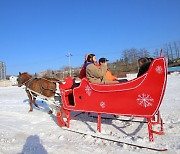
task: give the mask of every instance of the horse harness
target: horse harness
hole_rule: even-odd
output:
[[[24,83],[22,84],[25,85],[26,88],[25,89],[26,91],[30,91],[29,92],[33,98],[35,98],[39,95],[40,95],[46,98],[47,99],[49,98],[47,97],[43,95],[42,95],[44,90],[48,90],[54,92],[52,93],[56,93],[56,90],[58,89],[53,90],[55,89],[45,88],[43,86],[42,79],[55,84],[61,81],[52,81],[48,79],[44,78],[40,78],[34,77],[36,78],[31,78]],[[40,92],[41,93],[39,93],[35,91],[30,88],[30,84],[35,80],[38,80],[36,79],[41,79],[40,82],[40,90],[41,88]]]

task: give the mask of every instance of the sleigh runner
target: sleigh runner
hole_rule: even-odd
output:
[[[62,105],[58,107],[60,109],[57,115],[57,121],[62,128],[63,126],[70,127],[70,120],[75,117],[71,117],[71,111],[76,111],[92,113],[97,113],[98,117],[97,126],[97,130],[101,133],[101,114],[108,114],[128,116],[134,117],[145,118],[147,119],[149,138],[150,141],[154,141],[153,134],[157,134],[161,135],[164,134],[162,118],[161,119],[159,108],[161,104],[164,94],[166,88],[167,76],[167,69],[166,58],[161,57],[154,60],[151,64],[147,72],[141,76],[137,78],[123,83],[107,85],[94,84],[89,82],[86,78],[83,79],[78,87],[72,88],[73,82],[72,78],[67,78],[65,84],[59,86],[62,99]],[[152,126],[157,124],[161,125],[160,126],[160,131],[154,131]]]

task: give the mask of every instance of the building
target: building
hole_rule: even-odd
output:
[[[0,61],[0,80],[5,80],[6,78],[6,66],[4,62]]]
[[[12,85],[17,85],[18,84],[17,79],[19,77],[15,76],[10,76],[9,79],[12,83]]]

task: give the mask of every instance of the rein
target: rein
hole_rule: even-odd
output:
[[[23,83],[22,82],[20,86],[24,85],[25,86],[27,85],[25,84],[31,80],[33,79],[31,78],[29,79]]]
[[[26,87],[26,90],[29,91],[29,92],[33,98],[37,98],[37,96],[40,96],[41,99],[46,100],[47,100],[54,103],[55,102],[54,98],[48,97],[45,96],[40,93],[37,92],[32,90],[31,89]]]
[[[20,85],[22,86],[23,84],[26,88],[26,90],[30,92],[30,94],[34,97],[38,97],[34,95],[42,95],[43,91],[45,90],[49,90],[53,92],[54,93],[56,93],[56,88],[55,90],[53,89],[44,88],[42,82],[42,80],[46,80],[47,81],[55,84],[58,83],[63,83],[61,81],[57,79],[57,81],[55,80],[48,79],[43,77],[43,78],[32,77],[26,81]],[[40,93],[36,92],[32,90],[31,90],[30,86],[31,82],[35,81],[33,80],[38,80],[36,79],[40,79],[40,89],[41,89]],[[47,98],[45,95],[44,97],[47,99]]]

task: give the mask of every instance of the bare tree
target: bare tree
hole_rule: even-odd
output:
[[[174,47],[176,56],[176,58],[179,58],[179,49],[177,45],[176,41],[172,42],[174,43]]]
[[[144,48],[142,50],[141,48],[138,52],[137,50],[138,54],[137,52],[138,57],[149,57],[150,55],[149,51]]]
[[[165,44],[164,48],[163,48],[165,55],[168,59],[168,62],[170,60],[169,49],[168,44]]]
[[[169,47],[171,60],[173,60],[173,52],[171,43],[169,43]]]
[[[123,50],[123,56],[125,64],[126,65],[128,65],[129,60],[128,57],[128,50]]]
[[[154,57],[158,57],[160,55],[158,49],[155,49],[154,56]]]
[[[129,50],[129,55],[130,63],[133,63],[137,61],[137,56],[138,58],[137,53],[137,49],[133,48]]]
[[[123,55],[125,63],[126,64],[130,63],[134,63],[137,59],[138,58],[137,49],[133,48],[131,49],[125,50],[123,51]]]

